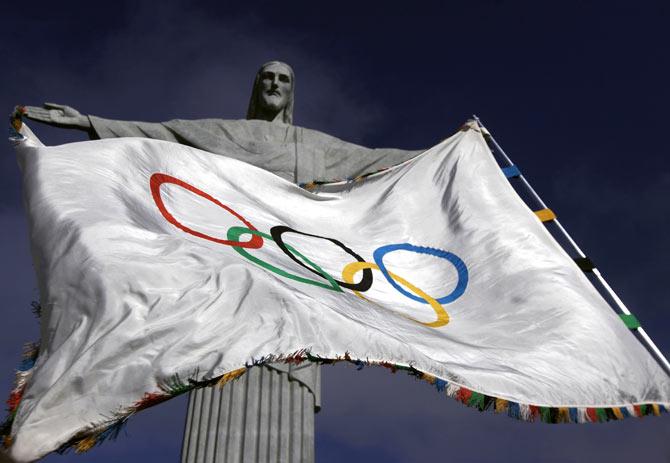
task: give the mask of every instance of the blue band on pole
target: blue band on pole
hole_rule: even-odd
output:
[[[502,170],[504,174],[507,178],[513,178],[522,176],[520,171],[516,165],[511,165],[513,166],[503,167]]]

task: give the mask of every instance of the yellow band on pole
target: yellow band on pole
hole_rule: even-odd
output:
[[[556,215],[554,213],[551,209],[545,208],[534,212],[539,219],[543,222],[551,221],[556,219]]]

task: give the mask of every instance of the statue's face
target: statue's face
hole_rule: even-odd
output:
[[[260,81],[259,104],[265,109],[275,111],[279,111],[285,108],[289,101],[293,87],[293,83],[291,80],[291,74],[289,70],[285,65],[279,64],[272,64],[261,70]]]

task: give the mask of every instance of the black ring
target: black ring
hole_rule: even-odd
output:
[[[315,269],[309,267],[292,254],[287,248],[282,239],[282,235],[287,232],[291,232],[303,235],[327,240],[338,246],[353,257],[359,262],[365,262],[363,258],[347,247],[342,243],[335,239],[306,233],[295,230],[287,226],[275,226],[270,229],[270,233],[274,241],[280,249],[294,261],[311,272],[316,274],[327,280],[327,277]],[[363,270],[362,280],[358,283],[350,283],[334,280],[339,286],[361,292],[367,291],[372,285],[373,281],[373,277],[372,270],[368,268]]]

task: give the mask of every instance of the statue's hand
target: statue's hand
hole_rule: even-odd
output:
[[[57,127],[87,130],[91,128],[90,119],[85,115],[83,115],[73,108],[68,106],[51,103],[44,103],[43,107],[25,106],[26,111],[25,116],[30,119],[48,124]]]

